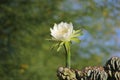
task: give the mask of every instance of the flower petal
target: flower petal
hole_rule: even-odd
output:
[[[64,41],[70,41],[71,39],[72,38],[78,36],[76,32],[73,30],[73,26],[72,23],[69,23],[69,24],[65,22],[62,22],[58,24],[54,24],[53,30],[52,28],[50,28],[51,34],[51,36],[57,40]]]
[[[58,29],[57,27],[59,26],[55,23],[53,29],[55,31],[59,30]]]

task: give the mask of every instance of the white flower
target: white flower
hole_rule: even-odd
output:
[[[70,41],[73,33],[73,27],[72,23],[69,23],[69,24],[65,22],[61,22],[61,23],[57,25],[58,24],[54,24],[53,30],[52,28],[50,28],[51,34],[52,35],[53,39],[63,41]]]
[[[59,51],[64,44],[67,48],[69,48],[69,44],[72,42],[80,42],[79,38],[78,38],[81,34],[81,30],[73,30],[73,26],[72,23],[69,23],[69,24],[65,22],[60,22],[62,23],[56,24],[55,23],[53,28],[50,28],[52,39],[47,39],[51,41],[56,41],[57,43],[52,47],[58,47],[57,51]]]

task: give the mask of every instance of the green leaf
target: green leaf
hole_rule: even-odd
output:
[[[57,44],[52,45],[51,50],[52,50],[56,47],[58,47],[59,43],[55,43]]]
[[[79,37],[81,34],[81,30],[77,30],[73,32],[72,38],[77,37]]]
[[[74,37],[78,37],[82,34],[79,33],[77,34],[75,34],[71,37],[73,38]]]
[[[60,42],[60,41],[53,38],[51,39],[45,39],[52,42]]]
[[[71,40],[75,42],[80,43],[80,39],[78,38],[72,38]]]
[[[76,30],[74,33],[74,34],[79,33],[82,31],[80,30]]]
[[[60,46],[57,48],[57,52],[59,52],[62,46]]]
[[[60,50],[62,47],[64,43],[65,42],[60,42],[62,43],[59,43],[57,50],[57,52],[60,51]]]

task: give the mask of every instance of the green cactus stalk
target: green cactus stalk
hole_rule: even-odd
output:
[[[69,68],[71,67],[71,57],[70,46],[70,42],[65,42],[64,46],[66,54],[66,67]]]

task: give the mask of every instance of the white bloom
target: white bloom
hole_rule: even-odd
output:
[[[53,30],[51,27],[50,29],[52,37],[56,40],[65,41],[70,41],[71,38],[73,33],[73,26],[71,22],[70,24],[63,22],[61,22],[61,23],[57,25],[58,24],[54,24]]]

